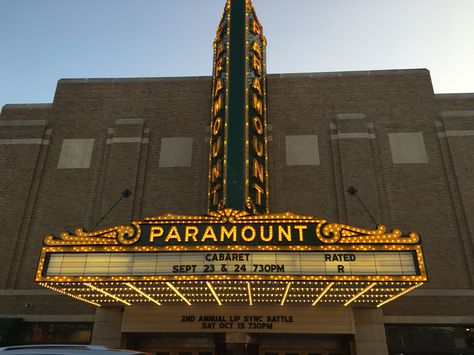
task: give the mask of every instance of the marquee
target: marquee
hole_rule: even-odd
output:
[[[75,234],[63,233],[56,237],[52,235],[46,236],[36,279],[41,285],[80,300],[97,305],[120,303],[128,305],[145,302],[160,304],[183,302],[189,304],[206,302],[229,303],[245,303],[264,302],[316,304],[371,304],[380,306],[414,289],[427,280],[419,237],[416,233],[402,234],[400,230],[388,231],[382,224],[376,230],[367,230],[290,213],[255,215],[242,211],[226,209],[202,217],[170,214],[90,233],[77,228]]]
[[[380,307],[422,285],[427,279],[419,235],[415,233],[402,234],[400,230],[389,230],[381,224],[374,231],[292,213],[269,213],[266,88],[266,40],[250,0],[228,0],[214,40],[214,66],[211,92],[208,203],[207,215],[201,216],[168,214],[92,232],[77,228],[74,233],[63,232],[58,236],[49,235],[45,237],[36,277],[38,284],[60,293],[96,306],[111,304],[133,305],[151,303],[159,306],[176,303],[193,304],[214,303],[221,305],[231,304],[330,305],[372,305]]]

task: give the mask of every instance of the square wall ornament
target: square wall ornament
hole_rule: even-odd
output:
[[[161,143],[159,167],[163,168],[176,167],[191,167],[192,157],[192,148],[193,138],[187,137],[172,137],[170,138],[162,138]]]
[[[319,165],[320,163],[319,151],[318,142],[318,135],[292,135],[290,136],[286,136],[286,159],[287,165],[291,166],[300,165]]]
[[[94,143],[95,139],[64,139],[63,142],[57,168],[60,169],[88,169],[90,166]]]
[[[389,139],[391,148],[393,163],[396,164],[426,164],[428,161],[422,132],[409,132],[407,133],[389,133]]]

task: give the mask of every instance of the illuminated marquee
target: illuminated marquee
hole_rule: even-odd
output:
[[[228,0],[214,42],[214,60],[210,130],[208,203],[207,216],[168,214],[92,232],[77,228],[73,234],[64,232],[57,236],[49,235],[45,237],[36,277],[38,284],[54,291],[96,306],[115,304],[130,306],[145,303],[160,305],[184,302],[188,305],[215,302],[219,304],[252,304],[353,305],[372,305],[380,307],[422,285],[427,279],[419,236],[415,233],[402,234],[400,230],[388,230],[382,224],[372,231],[289,212],[268,213],[268,179],[266,89],[266,40],[250,0]]]
[[[256,285],[263,283],[276,290],[280,284],[291,285],[284,300],[304,284],[320,291],[313,299],[303,294],[300,302],[314,303],[316,296],[320,299],[315,303],[334,302],[344,304],[349,301],[348,294],[340,292],[343,285],[359,296],[357,302],[379,305],[420,285],[427,280],[419,237],[415,232],[404,236],[399,230],[388,231],[383,225],[372,231],[289,213],[256,215],[244,211],[226,210],[211,212],[208,216],[164,215],[135,222],[127,226],[119,226],[91,233],[76,228],[75,234],[63,233],[56,237],[52,235],[46,236],[36,279],[46,287],[96,305],[117,301],[115,291],[134,288],[143,283],[137,290],[151,290],[152,299],[170,303],[177,294],[179,301],[197,302],[194,294],[204,286],[226,300],[240,288],[248,291],[252,288],[252,302],[266,296],[258,295]],[[164,283],[173,293],[158,292]],[[141,294],[135,302],[150,301]],[[194,282],[178,288],[184,282]],[[227,296],[226,289],[234,290]],[[280,294],[275,301],[280,301]]]

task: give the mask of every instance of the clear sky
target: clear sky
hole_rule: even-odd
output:
[[[212,68],[212,40],[226,0],[0,0],[0,106],[7,103],[31,103],[52,101],[57,80],[61,78],[193,76],[210,75]],[[313,72],[415,68],[427,68],[431,71],[435,92],[474,92],[474,0],[253,0],[268,41],[268,73]]]

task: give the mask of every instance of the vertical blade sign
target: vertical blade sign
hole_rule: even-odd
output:
[[[209,166],[208,212],[228,208],[247,211],[254,214],[268,213],[268,175],[266,97],[266,40],[250,0],[228,0],[226,4],[214,43],[214,64],[212,86],[211,128]]]

